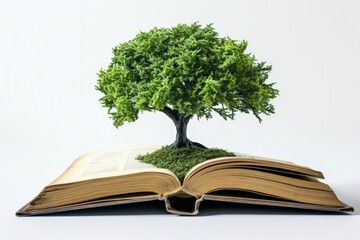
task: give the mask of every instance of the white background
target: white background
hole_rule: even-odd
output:
[[[309,239],[325,235],[327,239],[352,238],[360,235],[360,192],[359,164],[360,128],[359,64],[360,48],[360,5],[358,1],[308,1],[204,1],[39,1],[16,1],[0,1],[0,172],[1,196],[0,239],[83,239],[98,239],[104,234],[109,238],[157,238],[161,235],[175,239],[183,239],[190,236],[227,239],[231,237],[254,238],[276,238]],[[189,126],[189,138],[209,146],[289,160],[321,170],[340,199],[357,208],[354,216],[332,215],[264,208],[237,208],[234,215],[226,206],[217,210],[202,208],[200,217],[179,217],[167,214],[160,208],[137,210],[130,207],[91,212],[84,214],[47,217],[19,218],[14,216],[15,211],[36,195],[41,189],[58,175],[79,155],[92,149],[139,144],[170,144],[174,138],[175,128],[163,113],[145,113],[135,122],[116,129],[98,102],[100,94],[94,90],[99,69],[107,67],[111,57],[111,48],[134,37],[140,31],[146,31],[154,27],[168,27],[181,23],[191,23],[196,21],[202,24],[212,23],[221,36],[249,40],[249,49],[258,59],[274,65],[269,81],[275,81],[281,94],[274,102],[277,114],[266,117],[261,125],[253,116],[238,114],[235,121],[225,121],[218,117],[208,120],[192,120]]]

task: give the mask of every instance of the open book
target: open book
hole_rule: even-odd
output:
[[[193,167],[182,182],[171,171],[140,162],[135,158],[141,154],[145,154],[160,148],[153,146],[137,146],[139,147],[120,148],[94,151],[77,158],[68,169],[55,180],[47,186],[31,201],[17,212],[17,216],[26,215],[35,215],[81,209],[156,200],[164,201],[167,212],[182,215],[198,215],[200,203],[205,200],[233,202],[329,211],[353,211],[353,208],[341,202],[329,186],[317,180],[324,177],[321,172],[302,166],[287,162],[243,154],[239,154],[235,157],[226,157],[208,160]]]

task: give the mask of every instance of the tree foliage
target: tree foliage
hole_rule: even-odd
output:
[[[274,108],[270,101],[278,95],[278,90],[273,87],[274,83],[266,83],[271,67],[264,62],[259,62],[253,54],[246,52],[247,42],[234,40],[228,37],[220,37],[211,24],[204,27],[197,23],[189,24],[180,24],[171,28],[155,28],[147,32],[141,32],[133,39],[113,48],[113,56],[110,64],[107,69],[101,69],[98,75],[98,82],[96,89],[105,94],[99,101],[107,108],[115,126],[120,126],[124,123],[136,121],[142,111],[166,111],[174,113],[178,116],[203,118],[210,119],[215,112],[225,119],[234,119],[236,112],[252,113],[261,121],[260,115],[274,113]]]

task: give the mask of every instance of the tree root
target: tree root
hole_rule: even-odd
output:
[[[187,148],[196,147],[204,149],[206,149],[208,148],[203,145],[199,143],[188,140],[189,141],[183,142],[175,142],[169,145],[168,148],[174,149],[179,148]]]

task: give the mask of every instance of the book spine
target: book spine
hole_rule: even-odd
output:
[[[178,198],[178,202],[182,202],[186,203],[183,205],[189,205],[189,201],[192,206],[187,206],[185,207],[178,203],[174,205],[174,200],[170,198],[161,196],[159,196],[159,200],[160,200],[164,201],[166,210],[170,213],[177,215],[181,215],[192,216],[197,215],[199,212],[200,203],[204,200],[204,196],[199,197],[201,198],[197,198],[193,201],[184,200],[186,199],[184,198]],[[181,208],[178,207],[181,206]]]

